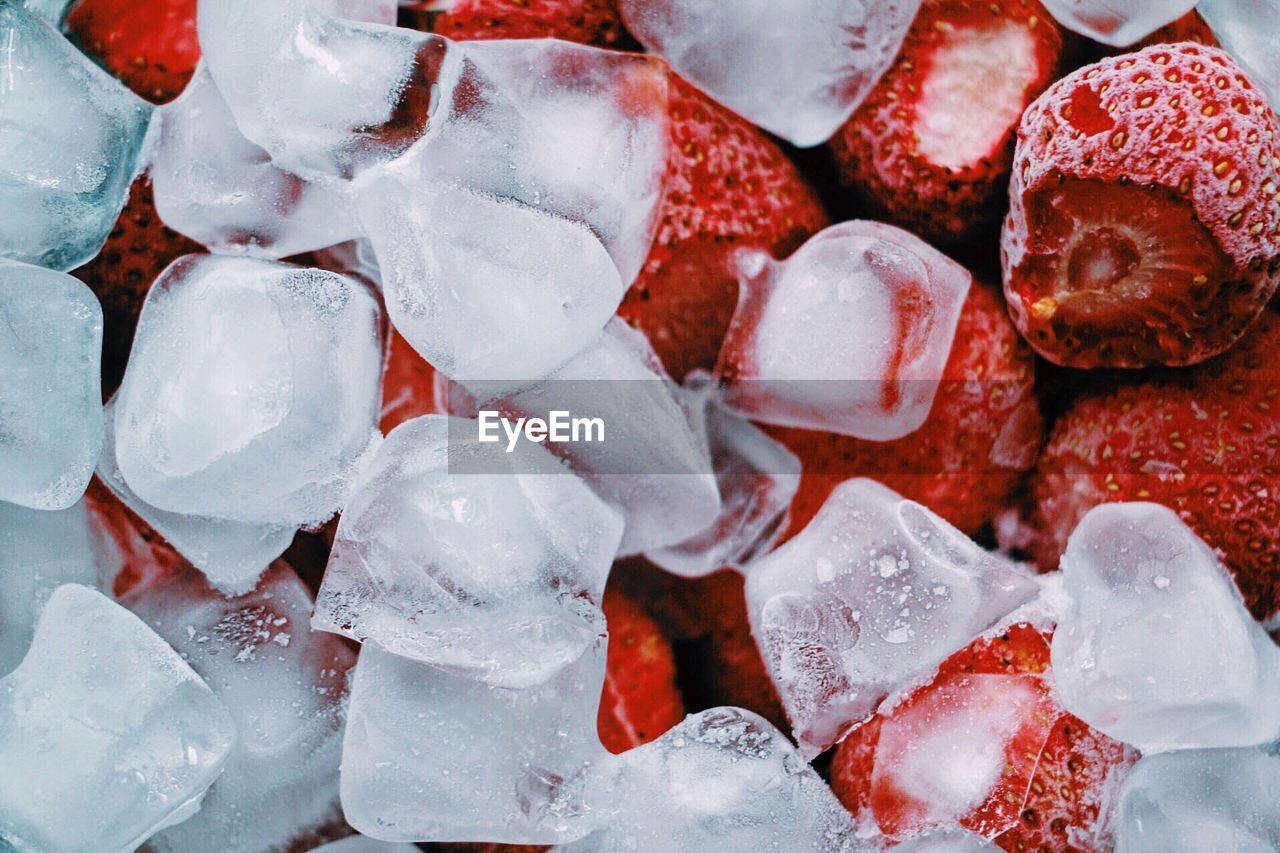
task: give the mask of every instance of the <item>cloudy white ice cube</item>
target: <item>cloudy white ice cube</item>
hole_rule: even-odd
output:
[[[38,509],[61,509],[71,506],[85,491],[103,441],[103,416],[101,400],[101,363],[103,316],[97,298],[84,284],[67,274],[0,258],[0,500]]]
[[[0,681],[0,838],[19,850],[130,851],[159,829],[190,817],[227,758],[236,729],[226,708],[177,653],[139,619],[98,592],[82,585],[66,584],[54,591],[40,617],[30,649],[20,666]]]
[[[419,853],[420,848],[412,844],[404,843],[383,842],[357,834],[313,848],[309,853]]]
[[[985,837],[957,826],[929,830],[910,837],[891,847],[897,853],[998,853],[1002,849]]]
[[[1084,517],[1071,536],[1061,566],[1072,605],[1060,619],[1052,643],[1052,663],[1057,692],[1065,708],[1100,731],[1147,751],[1170,748],[1247,746],[1280,738],[1280,653],[1261,626],[1251,618],[1230,575],[1211,550],[1171,509],[1152,503],[1101,504]]]
[[[1280,108],[1280,33],[1273,24],[1280,19],[1280,0],[1203,0],[1196,7],[1196,11],[1204,18],[1223,47],[1234,56],[1248,72],[1251,79],[1267,93],[1273,108]]]
[[[882,223],[854,221],[830,227],[811,238],[786,261],[777,262],[764,250],[746,250],[737,256],[741,294],[719,358],[718,373],[732,380],[725,397],[726,405],[760,422],[838,433],[881,442],[900,438],[919,428],[927,418],[952,347],[959,316],[972,279],[968,271],[910,233]]]
[[[1075,0],[1044,0],[1044,5],[1057,21],[1065,27],[1111,47],[1125,47],[1133,44],[1191,11],[1197,5],[1195,0]]]
[[[151,288],[143,307],[124,380],[115,401],[116,459],[129,488],[148,504],[172,512],[283,526],[313,525],[325,520],[339,508],[358,463],[376,432],[382,353],[382,333],[379,304],[364,284],[338,274],[257,259],[191,255],[173,262]]]
[[[754,563],[747,576],[746,595],[752,629],[803,753],[814,756],[845,736],[851,727],[869,716],[887,695],[910,684],[1035,594],[1037,585],[998,556],[990,555],[930,510],[869,479],[853,479],[839,485],[806,528],[778,549]]]

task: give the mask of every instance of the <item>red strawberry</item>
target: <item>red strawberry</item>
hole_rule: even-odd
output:
[[[969,239],[998,223],[1013,154],[1015,130],[1024,109],[1053,80],[1063,52],[1063,33],[1037,0],[925,0],[895,61],[852,118],[830,142],[844,182],[854,188],[876,215],[937,240],[955,242]]]
[[[1152,45],[1188,41],[1215,47],[1219,44],[1210,27],[1196,11],[1192,10],[1183,16],[1153,32],[1131,50]]]
[[[66,20],[66,30],[85,52],[96,59],[140,96],[156,103],[163,103],[173,99],[180,93],[192,75],[200,54],[196,31],[196,0],[83,0],[73,6]]]
[[[607,749],[616,754],[657,738],[684,718],[683,701],[675,681],[676,669],[671,646],[659,627],[638,602],[612,589],[605,593],[603,603],[609,634],[605,681],[598,716],[598,730],[602,742]]]
[[[804,528],[836,485],[854,475],[870,476],[930,508],[972,536],[999,512],[1033,462],[1043,438],[1043,427],[1033,393],[1034,357],[1008,320],[1002,301],[992,288],[975,282],[963,307],[953,346],[929,419],[918,431],[893,442],[873,442],[825,433],[791,429],[776,429],[773,433],[801,458],[803,472],[800,488],[791,506],[791,533]]]
[[[153,281],[170,262],[185,254],[204,251],[202,246],[163,225],[155,210],[149,181],[144,177],[134,183],[129,198],[103,248],[93,260],[72,273],[93,290],[101,302],[104,316],[103,379],[104,398],[114,392],[123,375],[142,303]]]
[[[457,0],[431,22],[431,30],[454,40],[466,40],[536,38],[554,38],[605,47],[631,48],[635,43],[626,32],[612,0]]]
[[[380,429],[385,434],[404,421],[423,415],[442,411],[436,404],[435,390],[436,372],[394,329],[391,333],[388,361],[383,378],[383,390]]]
[[[1171,507],[1213,547],[1221,550],[1255,615],[1263,620],[1280,610],[1280,417],[1280,382],[1274,366],[1280,362],[1280,316],[1269,309],[1238,344],[1224,355],[1189,371],[1169,371],[1083,396],[1057,421],[1033,475],[1029,492],[1035,507],[1030,514],[1031,545],[1043,569],[1054,569],[1072,530],[1089,509],[1101,503],[1115,501],[1154,501]]]
[[[1227,53],[1184,41],[1104,60],[1061,79],[1026,111],[1019,132],[1009,213],[1002,238],[1006,298],[1017,326],[1039,352],[1057,363],[1077,367],[1193,364],[1222,351],[1236,341],[1280,284],[1280,125],[1264,98]]]

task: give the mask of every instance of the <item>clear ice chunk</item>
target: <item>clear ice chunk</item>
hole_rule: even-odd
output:
[[[705,434],[720,494],[721,511],[710,527],[679,543],[645,553],[647,559],[670,572],[687,577],[703,576],[729,565],[740,567],[771,550],[785,529],[788,508],[799,487],[801,462],[789,449],[746,420],[724,410],[716,401],[716,388],[707,375],[698,371],[685,378],[685,401],[695,432]]]
[[[592,827],[588,799],[602,794],[591,781],[594,767],[608,758],[595,733],[605,662],[603,640],[544,683],[518,690],[494,686],[386,652],[374,640],[363,644],[353,681],[341,767],[342,804],[347,821],[363,834],[385,841],[462,841],[479,839],[516,844],[541,844],[578,839]]]
[[[959,827],[945,827],[926,831],[908,838],[889,848],[896,853],[1000,853],[1001,848],[983,836]]]
[[[1146,37],[1158,29],[1190,12],[1198,0],[1101,0],[1044,0],[1045,7],[1062,26],[1096,41],[1114,47],[1126,47]]]
[[[55,29],[59,29],[70,7],[75,4],[78,0],[19,0],[18,5],[23,6],[28,10],[39,16],[47,22]]]
[[[153,837],[148,844],[157,853],[249,853],[285,849],[300,836],[336,818],[338,811],[338,780],[347,671],[355,658],[340,638],[307,627],[313,601],[304,583],[287,564],[277,561],[250,594],[230,600],[211,589],[199,574],[188,568],[131,590],[121,601],[175,648],[228,708],[238,735],[221,773],[208,792],[196,816]]]
[[[0,499],[35,509],[65,509],[84,493],[103,442],[103,412],[101,400],[101,362],[103,317],[99,302],[87,286],[67,274],[0,258]]]
[[[972,279],[967,270],[906,231],[880,223],[857,221],[831,226],[809,240],[786,261],[776,262],[766,251],[748,250],[737,255],[741,293],[720,357],[717,373],[731,380],[724,404],[757,421],[885,441],[900,438],[921,427],[928,415],[950,353],[960,313]]]
[[[781,733],[762,717],[740,708],[718,707],[690,716],[655,741],[630,749],[603,771],[596,786],[613,794],[613,802],[599,819],[602,827],[577,843],[558,847],[559,853],[618,853],[641,850],[695,850],[710,853],[762,850],[827,853],[856,850],[853,820],[824,782]]]
[[[1152,503],[1112,503],[1091,509],[1071,535],[1061,565],[1071,605],[1061,616],[1051,646],[1054,681],[1062,706],[1095,728],[1144,752],[1173,748],[1248,746],[1280,738],[1280,652],[1262,627],[1251,618],[1232,579],[1213,552],[1171,509]]]
[[[235,728],[227,709],[175,651],[134,615],[89,587],[66,583],[53,592],[40,617],[31,646],[20,666],[0,681],[0,839],[20,851],[130,851],[157,830],[187,818],[199,808],[200,798],[217,776],[235,740]]]
[[[428,415],[405,422],[391,432],[360,477],[342,516],[311,624],[362,641],[373,639],[389,651],[503,687],[521,688],[542,683],[594,645],[605,628],[599,602],[622,532],[622,518],[541,446],[523,441],[509,454],[502,445],[477,443],[475,425],[464,420]]]
[[[420,853],[420,848],[412,844],[387,842],[380,841],[357,834],[313,848],[309,853]]]
[[[1196,7],[1197,12],[1204,18],[1223,47],[1237,59],[1251,77],[1267,94],[1273,109],[1280,109],[1280,35],[1275,24],[1280,18],[1280,0],[1203,0]]]
[[[60,270],[71,270],[93,257],[101,248],[128,196],[153,108],[89,60],[46,21],[17,2],[0,2],[0,237],[0,256]]]
[[[909,685],[1037,593],[1037,585],[1000,558],[987,553],[931,511],[872,480],[858,478],[840,484],[806,528],[782,546],[753,564],[747,576],[746,593],[751,626],[803,753],[812,757],[844,737],[852,726],[869,717],[888,694]]]
[[[1270,853],[1280,848],[1280,757],[1251,749],[1191,750],[1145,756],[1131,769],[1121,789],[1116,822],[1116,853],[1202,853],[1206,851],[1231,851],[1235,853]]]
[[[778,21],[779,5],[769,0],[620,0],[619,6],[629,31],[652,51],[666,58],[676,72],[751,122],[801,147],[816,146],[826,141],[844,124],[895,58],[921,0],[879,0],[873,3],[842,0],[794,0],[786,6],[786,22]]]
[[[279,258],[328,247],[354,238],[360,233],[353,216],[353,201],[340,183],[313,184],[275,166],[265,151],[243,137],[203,61],[178,99],[158,109],[156,140],[149,167],[157,212],[166,225],[208,247],[212,252]]]
[[[383,350],[380,310],[375,296],[361,283],[338,274],[257,259],[191,255],[178,259],[161,274],[146,297],[123,383],[115,400],[116,460],[129,488],[148,504],[170,512],[284,526],[315,525],[339,509],[359,460],[376,434]]]

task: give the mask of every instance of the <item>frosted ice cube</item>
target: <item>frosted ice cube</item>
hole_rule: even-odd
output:
[[[384,842],[356,834],[312,849],[309,853],[420,853],[420,848],[412,844]]]
[[[44,19],[55,29],[59,29],[68,10],[78,0],[20,0],[17,5],[23,6],[28,10]]]
[[[352,496],[343,513],[311,624],[362,641],[371,638],[390,651],[505,687],[525,687],[543,682],[595,644],[604,627],[599,602],[622,532],[622,518],[540,446],[525,441],[509,454],[501,445],[476,443],[476,426],[466,421],[429,414],[406,422],[392,431],[358,479]]]
[[[1113,47],[1124,47],[1135,43],[1160,28],[1184,15],[1197,5],[1195,0],[1084,0],[1044,0],[1044,5],[1057,21],[1065,27],[1094,40]]]
[[[125,203],[153,108],[95,65],[44,20],[13,2],[0,3],[0,168],[0,256],[61,270],[75,268],[98,253]]]
[[[843,125],[894,59],[919,6],[919,0],[880,0],[873,2],[838,0],[793,0],[786,7],[786,22],[778,20],[779,6],[771,0],[620,0],[619,7],[630,32],[651,50],[665,57],[676,72],[755,124],[801,147],[822,144]]]
[[[336,817],[338,810],[338,781],[346,675],[355,658],[338,637],[311,630],[307,624],[312,605],[310,592],[287,564],[277,561],[250,594],[229,600],[211,589],[199,574],[189,568],[133,590],[122,601],[173,646],[231,712],[238,735],[221,773],[194,817],[153,837],[149,844],[158,853],[248,853],[285,848],[301,835]]]
[[[729,564],[741,566],[769,551],[786,528],[787,511],[800,483],[801,462],[789,449],[746,420],[724,410],[716,399],[716,389],[706,374],[697,371],[685,378],[685,400],[695,431],[705,433],[719,489],[721,512],[710,527],[675,545],[647,552],[645,556],[652,562],[673,573],[689,577],[703,576]]]
[[[721,851],[766,850],[825,853],[856,850],[853,820],[822,780],[778,730],[760,716],[740,708],[722,707],[692,715],[655,741],[627,751],[602,773],[598,785],[615,797],[601,818],[602,828],[579,842],[556,848],[563,853],[612,853],[616,851],[655,850]]]
[[[54,588],[65,583],[96,584],[98,573],[98,556],[102,545],[95,530],[91,527],[85,505],[81,500],[68,509],[59,511],[35,511],[0,502],[0,676],[7,674],[17,666],[29,647],[37,616]]]
[[[382,354],[380,311],[376,299],[361,282],[333,273],[256,259],[189,255],[177,260],[158,277],[145,302],[115,412],[117,463],[130,489],[150,505],[172,512],[283,526],[311,525],[324,521],[340,506],[358,461],[376,433]]]
[[[98,592],[69,583],[55,590],[41,615],[30,650],[19,667],[0,681],[0,841],[21,850],[130,851],[156,830],[188,818],[198,807],[201,795],[215,779],[236,737],[233,722],[225,707],[182,659],[136,617]]]
[[[623,512],[626,524],[620,548],[621,555],[630,555],[682,541],[710,526],[719,514],[720,499],[706,446],[692,430],[672,384],[644,335],[615,318],[596,341],[543,383],[512,392],[502,383],[466,383],[483,410],[548,420],[554,411],[569,412],[573,417],[598,418],[603,422],[603,441],[584,433],[581,440],[546,445],[586,481],[600,497]]]
[[[896,227],[873,222],[855,221],[833,226],[813,237],[786,261],[776,262],[763,250],[745,251],[738,256],[741,295],[720,356],[718,373],[733,380],[725,395],[725,404],[758,421],[886,441],[900,438],[919,428],[928,416],[952,346],[958,319],[972,279],[967,270],[914,236]]]
[[[103,441],[103,414],[101,400],[101,360],[103,317],[97,298],[84,284],[69,275],[0,258],[0,499],[36,509],[62,509],[70,506],[84,493]]]
[[[752,628],[803,753],[812,757],[844,737],[851,726],[868,717],[884,697],[923,675],[1036,593],[1036,584],[998,557],[988,554],[934,513],[872,480],[858,478],[840,484],[806,528],[775,551],[754,563],[747,575],[746,596]]]
[[[601,788],[588,782],[593,767],[608,758],[595,733],[598,705],[604,677],[605,653],[603,640],[543,684],[517,691],[454,675],[386,651],[370,640],[363,645],[353,682],[341,767],[341,802],[348,822],[365,835],[387,841],[483,839],[510,843],[551,843],[578,838],[591,828],[587,797],[601,795]]]
[[[296,531],[290,526],[252,524],[225,519],[176,513],[161,510],[145,502],[130,489],[119,469],[116,457],[115,428],[115,399],[105,409],[105,439],[97,470],[98,478],[119,500],[160,535],[208,578],[209,582],[226,594],[237,595],[251,590],[267,567],[288,548]]]
[[[1280,109],[1280,35],[1273,24],[1280,19],[1280,0],[1203,0],[1196,7],[1197,12],[1205,19],[1224,48],[1234,56],[1248,72],[1251,79],[1267,93],[1273,108]]]
[[[1216,749],[1183,751],[1144,757],[1131,770],[1121,790],[1116,823],[1116,853],[1201,853],[1205,851],[1231,851],[1235,853],[1269,853],[1280,848],[1280,758],[1251,749]]]
[[[1133,744],[1144,752],[1165,748],[1247,746],[1280,737],[1280,651],[1249,614],[1232,579],[1211,550],[1171,509],[1151,503],[1104,504],[1090,511],[1073,532],[1062,560],[1065,588],[1073,603],[1060,619],[1051,645],[1053,673],[1063,707],[1109,736]]]
[[[998,853],[1002,849],[983,836],[958,827],[950,827],[930,830],[911,837],[889,848],[898,853]]]
[[[165,224],[216,252],[280,258],[326,247],[354,238],[360,232],[354,221],[352,199],[340,185],[310,183],[273,165],[269,154],[242,136],[203,61],[178,99],[158,109],[158,132],[150,167],[156,210]]]

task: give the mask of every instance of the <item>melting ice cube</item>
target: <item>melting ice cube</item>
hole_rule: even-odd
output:
[[[1057,21],[1067,28],[1111,47],[1124,47],[1139,41],[1158,29],[1188,13],[1196,4],[1196,0],[1095,0],[1045,0],[1044,5]]]

